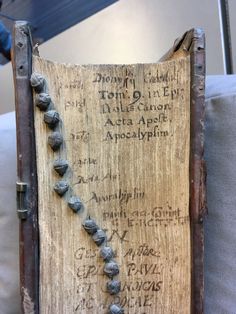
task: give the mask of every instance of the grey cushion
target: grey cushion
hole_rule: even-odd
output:
[[[16,150],[15,117],[14,112],[2,115],[0,115],[0,171],[1,175],[0,186],[0,314],[15,314],[20,313],[19,282],[18,249],[19,242],[18,237],[18,219],[16,213],[16,199],[15,194],[16,172]]]
[[[211,76],[207,78],[206,85],[206,119],[205,142],[205,157],[207,164],[207,182],[208,216],[205,221],[205,313],[210,314],[236,314],[236,188],[235,190],[236,182],[236,75],[231,76]]]

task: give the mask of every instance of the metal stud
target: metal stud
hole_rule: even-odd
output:
[[[63,142],[63,138],[61,134],[62,133],[57,132],[53,132],[50,136],[49,134],[48,141],[48,143],[52,149],[54,151],[58,150]]]
[[[112,280],[108,282],[107,285],[107,289],[108,293],[112,295],[117,294],[120,292],[121,288],[121,282],[118,280]]]
[[[35,72],[33,73],[32,74],[30,80],[31,86],[34,88],[35,92],[39,93],[43,91],[44,87],[45,81],[44,77],[40,74],[36,72]]]
[[[47,93],[43,93],[46,82],[43,76],[38,73],[32,73],[30,81],[32,86],[37,93],[36,104],[42,111],[46,111],[51,102],[51,98]],[[110,260],[115,256],[112,248],[108,246],[105,246],[101,249],[100,254],[104,261],[106,262],[103,271],[110,279],[119,274],[119,266],[114,260]],[[101,229],[99,229],[95,221],[89,218],[84,221],[83,226],[87,233],[91,235],[97,246],[102,245],[106,239],[106,233]],[[49,110],[44,115],[44,121],[50,128],[54,129],[60,120],[59,113],[54,110]],[[48,138],[48,143],[53,150],[54,151],[58,150],[63,142],[63,138],[60,132],[53,132]],[[57,159],[53,164],[54,170],[62,177],[68,168],[68,161],[61,159]],[[111,279],[107,284],[107,291],[112,295],[119,294],[121,287],[120,281]],[[54,190],[59,196],[63,196],[68,191],[69,187],[68,182],[61,180],[54,185]],[[76,214],[83,206],[79,197],[73,196],[68,200],[68,205]],[[124,309],[118,304],[111,304],[109,308],[109,314],[124,314]]]
[[[54,129],[60,120],[59,113],[57,111],[53,110],[50,110],[45,113],[44,114],[44,122],[52,129]]]
[[[118,264],[114,261],[110,261],[106,263],[103,270],[106,275],[110,278],[112,278],[117,275],[119,274],[119,268]]]
[[[109,309],[109,314],[124,314],[124,309],[118,304],[112,304]]]
[[[87,233],[91,235],[95,234],[99,228],[98,227],[96,223],[93,219],[89,218],[85,220],[83,224],[83,226]]]
[[[36,97],[35,103],[38,108],[42,111],[46,111],[47,110],[49,105],[51,101],[51,98],[49,94],[45,93],[39,93]]]
[[[62,196],[68,191],[69,187],[68,183],[65,181],[58,181],[54,186],[54,191],[60,196]]]
[[[81,201],[79,197],[73,196],[69,199],[68,204],[68,206],[76,213],[80,210],[81,210],[83,206]]]
[[[107,262],[111,260],[114,256],[114,253],[111,247],[107,246],[105,246],[101,248],[100,255],[103,259],[103,260]]]
[[[100,246],[106,239],[106,235],[104,231],[100,229],[98,229],[93,235],[92,237],[97,246]]]
[[[54,161],[53,166],[54,170],[61,176],[63,176],[67,170],[69,165],[68,166],[68,162],[66,160],[62,159],[58,159]]]

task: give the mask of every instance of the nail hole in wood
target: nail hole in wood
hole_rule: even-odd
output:
[[[21,48],[23,47],[23,43],[19,42],[18,41],[17,45],[20,49]]]

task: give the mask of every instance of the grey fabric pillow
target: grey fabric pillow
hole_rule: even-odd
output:
[[[15,112],[5,114],[0,116],[0,171],[1,175],[0,186],[0,314],[16,314],[20,313],[19,275],[18,256],[18,247],[19,243],[18,232],[18,219],[16,213],[16,198],[15,194],[16,174],[16,155]]]
[[[205,222],[205,314],[236,314],[236,188],[235,190],[236,182],[236,75],[230,76],[211,76],[206,79],[206,118],[205,141],[205,156],[207,167],[207,190],[208,212]]]

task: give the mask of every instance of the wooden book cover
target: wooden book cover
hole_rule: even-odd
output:
[[[15,43],[13,52],[16,94],[16,106],[18,137],[18,181],[19,214],[21,218],[21,281],[23,313],[85,313],[128,313],[132,314],[171,313],[203,313],[203,234],[202,225],[205,206],[203,152],[204,62],[204,36],[201,30],[192,30],[176,41],[174,46],[159,63],[123,65],[67,65],[45,60],[31,53],[27,24],[20,22],[15,27]]]

